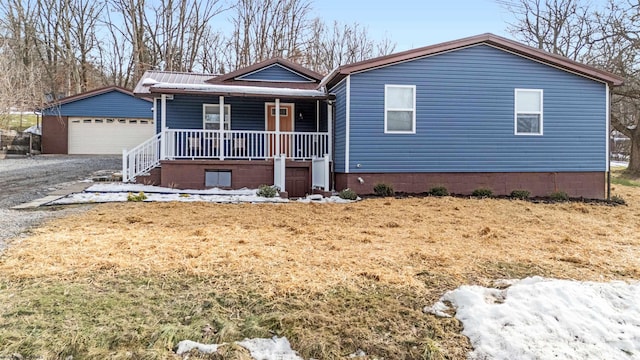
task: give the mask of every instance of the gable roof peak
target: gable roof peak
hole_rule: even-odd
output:
[[[298,64],[291,60],[280,57],[275,57],[250,65],[225,74],[214,77],[206,81],[208,83],[219,83],[235,79],[274,65],[279,65],[303,76],[309,78],[315,82],[319,82],[323,76],[315,71],[306,68]]]

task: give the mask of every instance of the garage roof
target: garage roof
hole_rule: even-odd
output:
[[[152,105],[150,101],[145,99],[136,98],[130,90],[115,86],[109,86],[68,97],[46,104],[41,110],[43,115],[91,117],[145,118],[152,118]]]

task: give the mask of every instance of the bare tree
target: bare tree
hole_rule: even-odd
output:
[[[581,56],[588,53],[593,42],[593,36],[595,31],[593,23],[592,10],[588,2],[577,0],[497,0],[501,4],[514,15],[516,21],[509,23],[508,30],[515,38],[544,50],[576,60],[580,60]]]
[[[234,60],[233,68],[243,67],[273,57],[284,57],[294,60],[300,57],[306,39],[309,22],[308,14],[311,6],[310,0],[240,0],[234,8],[235,15],[232,21],[234,29],[228,41],[228,49],[233,52],[231,56]]]
[[[596,65],[621,75],[626,79],[624,85],[613,89],[611,112],[611,123],[613,128],[631,139],[629,166],[627,172],[640,176],[640,32],[640,4],[631,2],[623,3],[611,0],[605,10],[595,14],[601,35],[595,42],[590,61]]]
[[[320,73],[328,73],[333,69],[340,65],[361,61],[378,56],[386,55],[394,51],[395,47],[395,43],[386,38],[379,41],[375,41],[369,37],[367,29],[357,23],[349,24],[342,24],[334,21],[330,27],[328,26],[319,19],[316,19],[312,22],[310,39],[305,50],[305,55],[304,64]]]
[[[202,49],[203,39],[209,33],[210,23],[215,16],[221,13],[224,9],[217,0],[159,0],[156,5],[152,7],[145,18],[145,25],[151,47],[151,62],[157,64],[162,63],[165,70],[178,71],[193,71],[197,64],[198,54]]]
[[[623,2],[612,0],[604,7],[596,8],[587,0],[497,0],[514,13],[515,21],[509,25],[509,31],[519,40],[544,50],[578,60],[623,76],[626,80],[624,86],[612,88],[611,124],[614,129],[629,137],[631,141],[630,163],[627,172],[640,175],[640,5],[636,2]]]
[[[0,128],[7,128],[8,122],[12,111],[26,111],[35,109],[41,105],[43,101],[43,90],[41,86],[41,71],[38,65],[32,62],[24,62],[19,60],[20,54],[15,52],[8,40],[0,40],[0,72],[3,74],[0,78]]]

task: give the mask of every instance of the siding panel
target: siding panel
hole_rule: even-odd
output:
[[[238,77],[237,80],[271,81],[278,82],[311,82],[310,80],[288,69],[278,65],[272,65],[265,68],[250,74]]]
[[[218,104],[219,98],[215,97],[180,95],[175,95],[173,100],[167,100],[167,127],[174,129],[203,129],[203,104]],[[270,100],[258,99],[225,97],[224,103],[231,106],[231,129],[236,130],[252,130],[261,131],[265,130],[265,102],[274,102]],[[282,98],[281,103],[295,103],[295,111],[294,118],[296,131],[307,132],[316,132],[316,101],[290,101]],[[160,109],[160,101],[158,101],[158,109]],[[303,115],[301,120],[299,114]]]
[[[459,172],[604,171],[606,165],[605,144],[606,122],[605,85],[484,45],[477,46],[352,75],[351,84],[350,166],[351,172]],[[384,84],[416,85],[416,134],[384,134]],[[544,136],[514,136],[514,88],[544,89]],[[336,165],[340,157],[344,158],[344,148],[338,153],[338,143],[344,143],[344,135],[338,140],[340,126],[336,127]],[[344,95],[334,91],[339,101]],[[344,171],[344,164],[335,170]]]
[[[334,140],[334,167],[336,172],[345,172],[345,152],[346,130],[346,81],[343,81],[331,90],[331,93],[336,94],[335,107],[335,121],[334,132],[335,136]]]
[[[78,100],[54,107],[43,110],[43,115],[53,115],[71,117],[104,117],[127,118],[152,118],[153,115],[152,110],[153,104],[151,102],[125,94],[116,90],[109,92]]]

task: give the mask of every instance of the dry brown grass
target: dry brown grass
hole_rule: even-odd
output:
[[[90,279],[180,277],[191,279],[207,279],[208,290],[227,295],[230,300],[239,292],[249,291],[270,305],[251,311],[280,311],[277,319],[263,320],[291,338],[293,345],[307,355],[335,354],[331,349],[356,349],[370,338],[366,349],[381,356],[393,357],[394,351],[405,351],[401,358],[463,358],[468,345],[455,321],[436,320],[420,313],[421,306],[430,304],[445,292],[463,284],[473,283],[486,285],[498,278],[516,278],[534,275],[585,280],[640,279],[640,234],[640,188],[617,186],[615,193],[624,197],[630,206],[574,203],[542,204],[511,200],[444,198],[373,199],[351,204],[224,205],[200,203],[132,203],[100,205],[85,214],[57,220],[35,231],[32,236],[11,246],[0,261],[0,276],[11,282],[31,282],[41,279],[69,283]],[[358,317],[387,317],[386,328],[373,330],[379,323],[356,322]],[[407,319],[429,328],[430,334],[421,333]],[[432,345],[434,340],[442,353],[425,356]],[[248,332],[239,330],[222,340]]]
[[[580,203],[538,204],[508,200],[444,198],[374,199],[346,205],[313,204],[261,205],[222,205],[202,203],[163,203],[102,205],[84,214],[61,219],[34,231],[34,235],[9,249],[0,264],[0,272],[6,276],[21,278],[54,277],[70,278],[100,271],[152,274],[177,272],[199,276],[221,276],[265,284],[265,294],[276,295],[292,292],[320,292],[335,286],[358,286],[371,279],[387,284],[417,288],[425,284],[418,274],[425,270],[441,272],[454,279],[484,283],[500,275],[488,265],[498,263],[525,264],[549,276],[590,280],[603,280],[638,275],[640,260],[635,250],[640,243],[640,210],[636,201],[638,189],[625,189],[632,205],[615,207]]]

